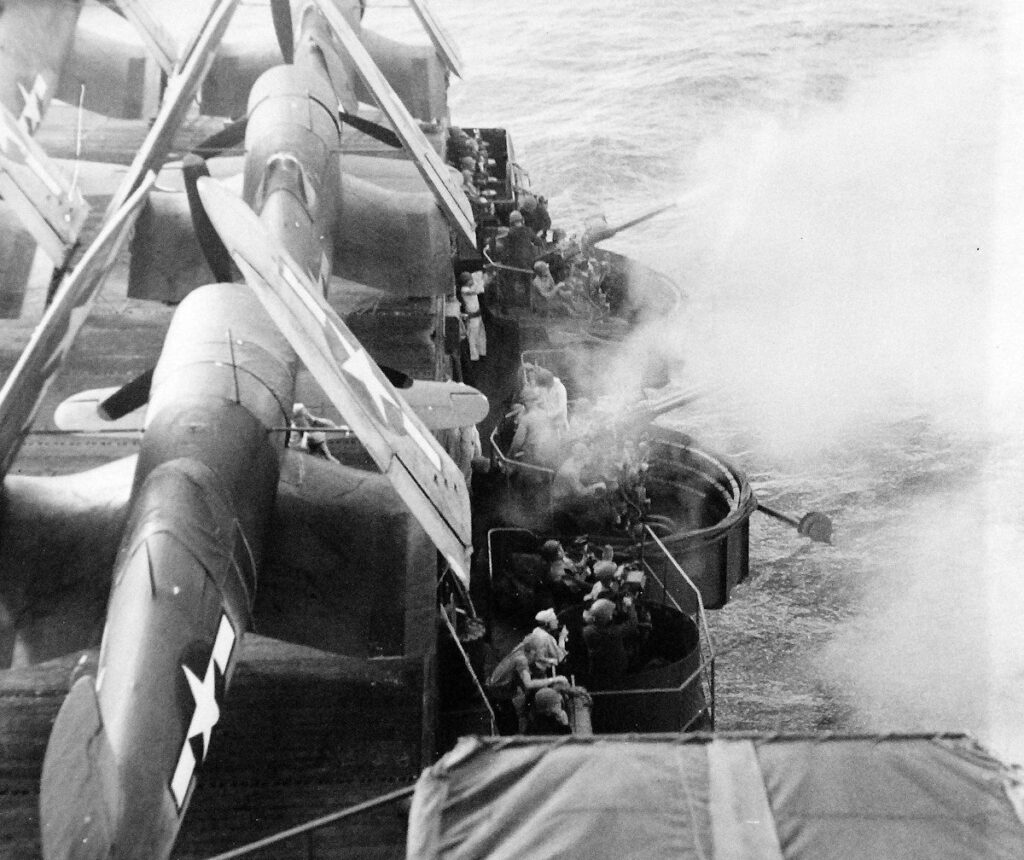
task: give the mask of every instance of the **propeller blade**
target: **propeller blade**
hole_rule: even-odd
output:
[[[197,240],[214,277],[219,282],[230,282],[234,280],[234,273],[230,254],[221,239],[209,218],[197,191],[197,183],[201,178],[210,177],[208,166],[203,158],[189,153],[182,161],[182,174],[192,222]]]
[[[450,169],[426,139],[417,122],[412,118],[399,98],[376,65],[347,21],[330,0],[314,0],[330,25],[337,39],[352,60],[382,110],[394,126],[398,135],[452,226],[473,249],[477,247],[476,227],[472,210],[465,194],[452,178]]]
[[[321,387],[459,577],[468,585],[471,545],[469,494],[462,474],[340,318],[325,301],[315,283],[303,272],[245,203],[213,180],[205,177],[198,182],[199,195],[213,223],[245,279]]]
[[[193,154],[201,158],[208,159],[222,155],[225,150],[234,149],[244,143],[248,120],[247,116],[229,124],[203,141],[192,150]]]
[[[341,122],[349,125],[359,131],[387,145],[400,150],[403,145],[401,140],[392,130],[372,121],[344,112],[338,112]]]
[[[101,417],[111,421],[115,421],[148,403],[154,368],[149,368],[117,390],[98,405],[97,410]]]
[[[275,32],[285,65],[293,63],[294,57],[294,34],[292,20],[290,0],[271,0],[270,6]]]

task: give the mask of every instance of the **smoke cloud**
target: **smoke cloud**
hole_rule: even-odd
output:
[[[788,125],[772,120],[709,143],[701,154],[698,183],[729,177],[695,229],[708,249],[702,261],[694,323],[685,333],[690,372],[741,399],[749,416],[778,450],[808,454],[843,439],[883,409],[910,412],[927,403],[961,426],[976,427],[987,418],[986,406],[995,245],[994,212],[999,110],[991,95],[996,70],[989,54],[951,47],[925,64],[850,92],[848,100]]]
[[[692,298],[688,314],[637,342],[637,351],[654,342],[677,357],[677,374],[716,393],[760,469],[816,471],[835,483],[834,508],[851,576],[861,577],[862,605],[852,607],[816,664],[826,682],[851,704],[862,727],[877,730],[969,730],[1013,761],[1024,762],[1024,585],[1020,572],[1024,535],[1021,510],[1024,451],[1017,442],[1023,422],[1024,183],[1015,144],[1024,138],[1024,77],[1015,64],[1023,28],[1014,22],[1000,47],[950,44],[848,91],[844,100],[798,117],[746,119],[702,147],[692,179],[706,205],[679,213],[672,253],[660,266],[682,274]],[[708,419],[683,414],[681,425]],[[623,363],[640,364],[635,351]]]

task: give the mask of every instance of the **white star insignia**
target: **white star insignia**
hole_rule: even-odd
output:
[[[404,427],[395,427],[394,412],[401,416],[401,408],[382,383],[374,373],[368,354],[363,350],[358,350],[351,355],[341,366],[344,371],[357,379],[363,384],[383,422],[389,426],[394,432],[403,433]]]
[[[25,129],[29,134],[33,133],[42,120],[41,105],[41,99],[45,96],[46,90],[45,80],[37,74],[32,90],[27,90],[19,81],[18,86],[24,102],[24,106],[19,118],[22,122]]]
[[[216,679],[218,669],[225,678],[236,639],[236,635],[227,616],[222,615],[206,672],[202,680],[186,666],[182,667],[194,701],[194,709],[177,764],[170,781],[170,786],[178,811],[182,809],[197,766],[203,762],[208,752],[213,728],[219,722],[220,710],[216,695]],[[197,763],[190,740],[201,736],[203,748],[202,757]]]
[[[190,687],[195,703],[195,709],[186,735],[187,739],[201,735],[203,739],[203,761],[208,751],[211,733],[213,728],[219,720],[220,712],[215,693],[215,666],[212,660],[208,665],[206,673],[202,681],[186,666],[182,667]]]

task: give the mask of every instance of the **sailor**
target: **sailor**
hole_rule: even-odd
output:
[[[467,338],[466,327],[462,319],[461,306],[457,296],[453,294],[446,297],[444,307],[444,348],[451,367],[451,378],[457,382],[463,382],[461,355],[461,341]]]
[[[556,283],[564,282],[569,273],[569,263],[566,256],[565,241],[565,231],[557,227],[553,232],[553,242],[540,259],[547,263],[552,277]]]
[[[587,484],[583,481],[582,475],[588,459],[588,448],[584,442],[578,441],[573,444],[570,455],[557,470],[552,485],[552,504],[558,509],[572,509],[578,507],[580,503],[589,504],[591,499],[607,489],[605,482],[599,481]]]
[[[474,460],[482,456],[482,445],[480,435],[476,424],[457,428],[456,456],[454,460],[459,467],[465,479],[467,491],[471,491],[471,486]]]
[[[551,219],[547,207],[547,201],[544,196],[533,199],[532,204],[524,204],[522,208],[526,225],[546,244],[547,231],[551,228]]]
[[[459,275],[460,293],[466,313],[467,338],[471,361],[477,361],[481,358],[486,356],[487,348],[486,333],[483,323],[479,296],[486,291],[482,279],[478,282],[470,272],[464,272]]]
[[[565,735],[572,734],[568,716],[564,708],[564,701],[562,693],[549,687],[537,691],[528,714],[526,735]]]
[[[461,169],[462,185],[462,190],[471,203],[482,206],[487,204],[486,198],[482,196],[480,191],[476,184],[474,173],[471,169]]]
[[[619,567],[612,561],[602,561],[595,563],[593,574],[596,581],[591,591],[587,596],[586,601],[595,600],[601,598],[617,602],[619,595],[620,585],[616,575]]]
[[[537,387],[543,399],[554,429],[560,436],[564,436],[568,431],[568,400],[567,391],[562,381],[549,370],[539,366],[535,371],[534,378]]]
[[[574,308],[571,289],[564,284],[556,284],[550,272],[548,264],[542,260],[537,260],[533,267],[534,273],[531,283],[530,308],[545,312],[552,310],[569,315],[574,314]]]
[[[526,708],[538,690],[548,687],[569,687],[568,679],[561,675],[545,676],[553,658],[552,646],[557,649],[557,644],[551,636],[543,631],[534,630],[498,663],[487,680],[486,689],[503,728],[522,731],[525,726]]]
[[[538,256],[543,250],[543,243],[537,238],[535,233],[526,226],[521,212],[513,211],[509,216],[509,227],[505,242],[504,261],[507,265],[518,269],[531,270]],[[530,283],[530,273],[526,272],[509,272],[513,297],[517,294],[526,304]]]
[[[331,421],[311,414],[303,403],[295,403],[293,407],[291,426],[296,432],[297,439],[295,446],[306,450],[311,454],[333,462],[338,462],[328,447],[326,433],[312,428],[321,428],[336,429],[336,425]]]
[[[611,600],[597,599],[591,609],[583,612],[584,627],[583,636],[587,649],[591,681],[607,682],[619,679],[627,673],[631,654],[635,647],[635,641],[638,631],[637,618],[631,602],[628,608],[629,615],[624,623],[614,623],[616,607]]]
[[[525,410],[519,415],[517,428],[509,449],[509,458],[546,468],[552,468],[556,463],[560,446],[557,435],[553,430],[548,412],[542,397],[535,388],[526,388],[523,393]]]
[[[541,547],[541,556],[547,565],[546,587],[551,597],[552,607],[557,615],[570,607],[581,603],[586,585],[575,565],[567,558],[560,542],[556,540],[548,540]]]
[[[536,613],[535,620],[539,629],[543,629],[555,638],[560,648],[565,652],[568,633],[568,629],[562,624],[554,609],[549,607]]]
[[[461,128],[453,126],[449,129],[449,162],[453,164],[458,164],[460,159],[468,156],[475,158],[479,151],[479,147],[475,139],[469,135]]]

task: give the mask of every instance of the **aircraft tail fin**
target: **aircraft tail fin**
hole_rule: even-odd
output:
[[[121,795],[116,760],[104,729],[94,679],[91,675],[82,675],[74,684],[59,711],[48,744],[42,769],[40,803],[40,823],[43,858],[105,857],[110,855],[116,836],[121,804]]]
[[[35,132],[55,91],[66,59],[70,51],[81,6],[77,0],[5,0],[0,18],[0,83],[0,102],[30,136]]]

